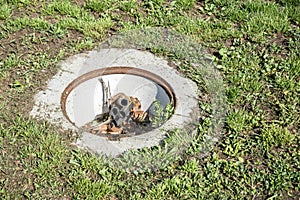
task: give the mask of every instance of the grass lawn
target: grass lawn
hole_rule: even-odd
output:
[[[300,0],[177,0],[173,1],[157,0],[130,0],[126,1],[108,0],[0,0],[0,195],[1,199],[271,199],[300,199],[300,42]],[[131,173],[107,164],[103,160],[72,145],[75,135],[70,131],[64,131],[45,122],[31,119],[28,113],[32,108],[35,94],[46,87],[48,81],[58,70],[58,62],[70,56],[97,47],[101,42],[118,33],[144,27],[163,27],[175,30],[201,44],[213,57],[215,64],[222,74],[225,87],[228,107],[222,137],[206,156],[200,156],[200,147],[203,142],[203,136],[212,121],[209,102],[200,97],[201,119],[197,127],[198,137],[188,148],[185,154],[162,168],[142,173]],[[201,74],[187,64],[177,67],[179,71],[196,82],[201,90]]]

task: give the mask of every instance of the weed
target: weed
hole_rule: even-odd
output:
[[[271,125],[262,130],[261,141],[266,151],[270,151],[273,147],[277,146],[278,147],[283,147],[292,143],[292,141],[295,137],[288,129],[284,128],[281,127],[275,124],[271,124]]]
[[[174,112],[174,108],[171,103],[168,103],[165,107],[165,108],[162,107],[159,101],[154,101],[152,105],[153,107],[153,112],[154,112],[153,116],[150,117],[150,121],[153,126],[156,127],[160,126],[167,120],[171,117]]]
[[[9,18],[9,17],[12,13],[12,8],[8,5],[4,3],[5,4],[1,4],[0,9],[0,20],[4,20],[8,18]]]
[[[89,9],[96,12],[101,13],[106,12],[113,8],[112,5],[113,7],[113,2],[111,1],[101,1],[93,0],[89,0],[85,3],[84,7],[87,9]]]

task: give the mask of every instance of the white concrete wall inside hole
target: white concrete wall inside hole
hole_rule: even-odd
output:
[[[116,74],[108,75],[102,76],[103,81],[110,87],[111,91],[111,95],[113,96],[119,93],[123,93],[129,96],[138,98],[141,103],[142,109],[145,111],[149,109],[151,113],[150,107],[154,101],[159,101],[161,106],[164,107],[171,102],[167,94],[161,86],[152,81],[145,78],[132,75]],[[67,100],[67,113],[70,119],[74,122],[76,126],[80,127],[89,122],[93,120],[95,116],[103,112],[102,108],[103,102],[103,92],[102,85],[99,80],[99,78],[93,78],[81,84],[77,87],[73,89],[69,96]]]

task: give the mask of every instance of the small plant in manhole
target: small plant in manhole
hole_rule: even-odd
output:
[[[97,115],[93,121],[88,123],[82,127],[83,130],[97,135],[110,136],[110,139],[118,138],[128,136],[138,135],[152,130],[160,126],[167,120],[170,118],[174,111],[174,108],[171,103],[167,104],[165,108],[161,105],[160,101],[154,100],[149,108],[145,111],[141,109],[142,107],[140,100],[137,97],[129,96],[123,93],[119,93],[111,97],[109,85],[107,87],[101,77],[99,80],[102,86],[102,90],[104,94],[102,105],[103,105],[101,114]]]
[[[150,122],[151,122],[153,126],[157,127],[161,126],[164,122],[170,118],[174,112],[174,108],[171,103],[168,103],[165,108],[162,107],[160,102],[156,100],[152,104],[154,107],[154,111],[155,115],[152,115],[151,119],[150,117]]]

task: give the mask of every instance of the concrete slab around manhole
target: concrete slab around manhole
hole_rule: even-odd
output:
[[[197,88],[196,84],[190,80],[180,75],[176,70],[169,66],[167,61],[148,52],[131,49],[102,49],[88,52],[73,56],[65,61],[61,63],[61,69],[48,83],[47,89],[38,93],[35,97],[35,104],[30,114],[33,117],[46,120],[53,124],[61,126],[65,129],[79,130],[78,128],[66,120],[61,110],[60,99],[62,93],[69,83],[81,75],[94,70],[108,67],[119,66],[127,66],[142,69],[158,75],[166,81],[173,88],[176,98],[177,104],[174,115],[162,126],[152,131],[137,136],[122,138],[118,141],[110,141],[106,138],[84,132],[76,142],[79,147],[87,148],[96,153],[114,156],[118,155],[130,149],[135,149],[154,146],[159,144],[164,138],[165,134],[164,130],[169,130],[175,128],[183,128],[189,123],[195,122],[198,111]],[[89,93],[85,94],[81,99],[95,98],[100,86],[95,83],[95,89]],[[117,84],[121,88],[131,84],[119,78],[116,81],[110,80],[110,84]],[[145,83],[144,91],[157,92],[152,83]],[[137,87],[136,93],[143,91]],[[73,102],[73,106],[81,103],[79,102]],[[75,100],[70,97],[69,101]],[[144,81],[136,79],[137,82]],[[145,98],[151,98],[151,95]],[[84,99],[82,104],[86,103]],[[94,115],[100,114],[95,112]],[[85,123],[84,121],[79,123]]]

